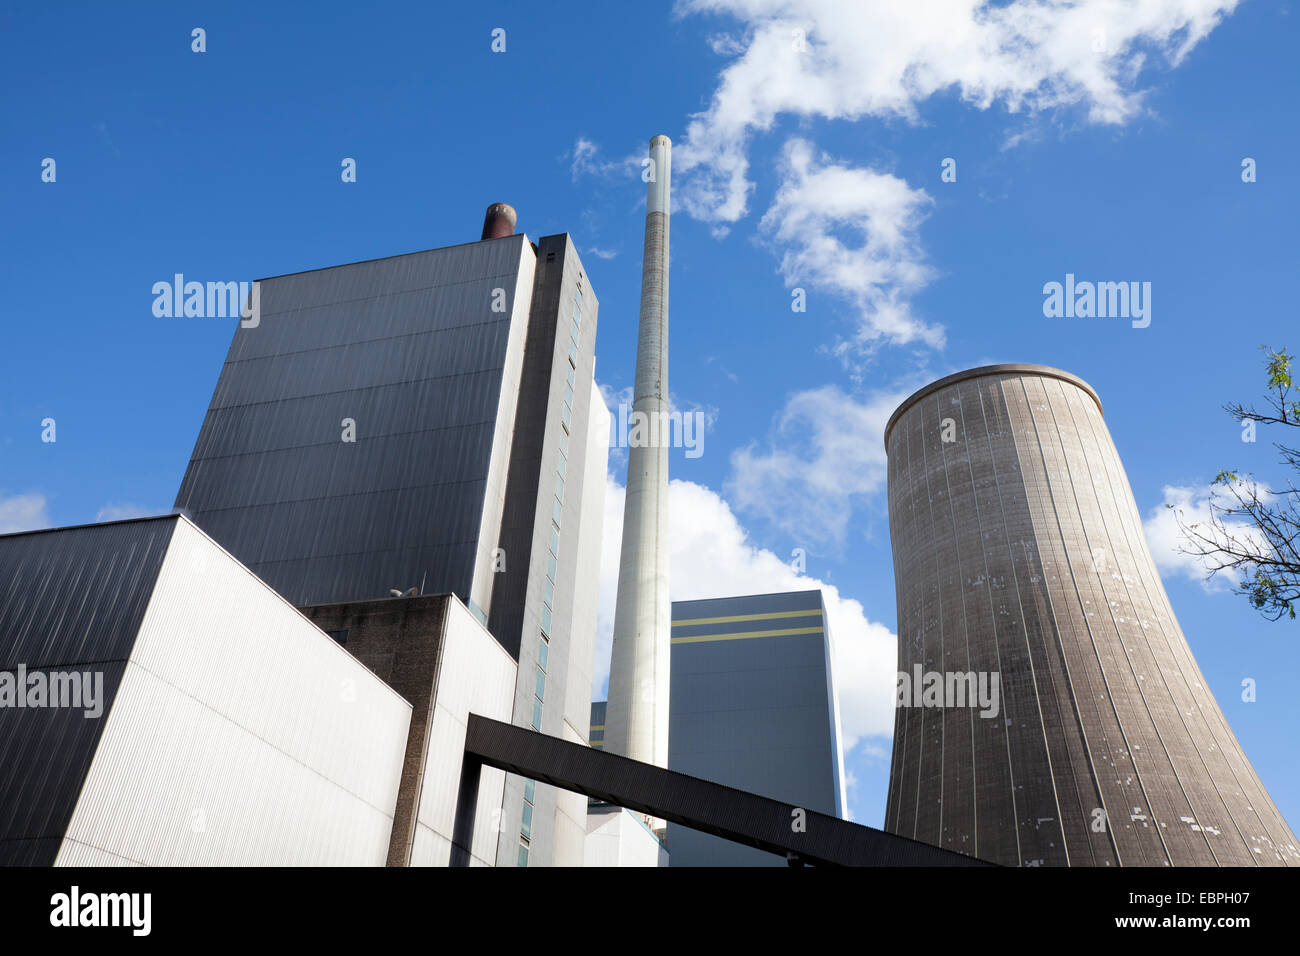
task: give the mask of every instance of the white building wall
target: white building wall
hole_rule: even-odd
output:
[[[180,518],[56,864],[77,865],[381,865],[385,862],[411,710],[407,703],[187,520]]]
[[[444,866],[449,865],[468,715],[472,713],[506,722],[511,720],[517,671],[515,661],[457,599],[448,601],[447,617],[424,775],[411,858],[411,866]],[[495,864],[505,772],[484,766],[481,773],[470,864],[486,866]]]
[[[590,867],[665,867],[669,865],[668,854],[663,845],[634,813],[623,808],[603,807],[593,811],[588,817],[588,830],[585,847],[584,865]]]
[[[599,388],[592,380],[587,445],[583,478],[570,645],[565,685],[563,740],[586,745],[589,737],[592,675],[594,663],[606,476],[608,465],[610,414]],[[582,866],[584,862],[588,798],[584,795],[561,790],[557,794],[553,866]]]

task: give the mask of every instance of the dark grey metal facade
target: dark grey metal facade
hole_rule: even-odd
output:
[[[0,672],[41,671],[103,670],[103,716],[88,720],[79,709],[0,707],[0,866],[51,866],[66,832],[147,607],[177,519],[171,518],[122,522],[0,536]]]
[[[238,327],[175,504],[261,578],[297,606],[386,597],[390,589],[421,587],[424,593],[454,592],[473,607],[475,585],[494,453],[505,462],[509,448],[494,448],[501,413],[513,416],[517,394],[505,395],[513,335],[521,351],[531,284],[532,250],[520,235],[261,280],[261,316],[256,327]],[[356,423],[349,442],[345,420]]]
[[[1139,513],[1095,392],[1071,374],[1039,366],[1005,365],[972,369],[935,382],[903,402],[886,429],[890,525],[897,592],[900,673],[996,675],[1001,686],[996,714],[946,698],[907,700],[898,708],[885,827],[895,833],[1007,865],[1300,865],[1295,837],[1275,807],[1230,729],[1187,645],[1148,550]]]
[[[837,817],[843,814],[840,745],[825,612],[820,590],[677,602],[673,604],[669,754],[669,769]],[[670,866],[744,866],[783,865],[781,858],[669,822],[667,837]]]

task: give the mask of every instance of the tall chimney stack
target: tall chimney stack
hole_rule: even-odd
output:
[[[482,232],[481,240],[493,239],[507,237],[514,235],[516,230],[517,216],[515,209],[507,203],[494,203],[487,208]]]
[[[645,236],[633,412],[651,438],[645,446],[630,447],[604,743],[604,750],[666,768],[668,755],[671,612],[670,604],[667,529],[668,505],[668,436],[660,432],[668,423],[668,328],[671,141],[659,134],[650,141]]]

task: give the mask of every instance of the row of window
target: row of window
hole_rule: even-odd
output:
[[[560,534],[567,474],[567,465],[572,417],[578,343],[580,338],[582,291],[580,285],[575,294],[564,402],[561,411],[561,429],[557,462],[555,497],[546,558],[546,576],[543,586],[543,603],[532,722],[533,730],[541,729],[554,601]],[[534,808],[535,780],[527,780],[525,786],[525,799],[521,827],[518,866],[527,866]]]

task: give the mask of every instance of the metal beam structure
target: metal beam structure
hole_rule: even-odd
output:
[[[475,787],[465,777],[477,777],[477,768],[484,764],[785,857],[793,864],[845,866],[989,866],[984,861],[781,802],[470,713],[468,720],[457,833],[472,832]]]

